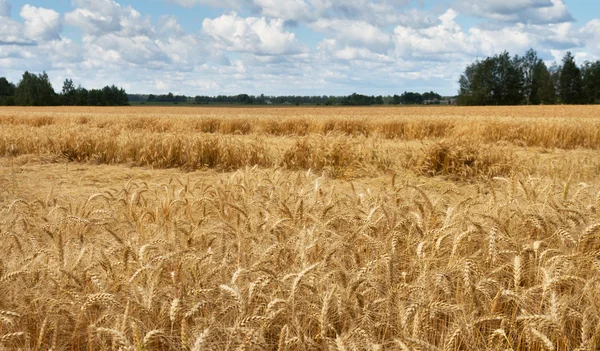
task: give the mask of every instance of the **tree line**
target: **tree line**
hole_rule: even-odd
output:
[[[85,89],[80,85],[76,87],[71,79],[64,80],[62,91],[58,94],[54,90],[46,72],[36,75],[26,71],[17,85],[10,82],[4,77],[0,77],[0,105],[8,106],[12,105],[21,106],[54,106],[61,105],[84,106],[123,106],[129,104],[128,95],[123,88],[119,88],[114,85],[105,87],[101,89]]]
[[[200,105],[217,104],[262,105],[326,105],[355,106],[409,104],[440,103],[444,98],[440,95],[432,91],[423,93],[409,92],[405,92],[401,95],[375,96],[364,95],[355,93],[347,96],[297,96],[293,95],[283,96],[267,96],[263,94],[257,96],[245,94],[234,95],[200,96],[191,97],[183,95],[175,95],[171,93],[160,95],[129,94],[129,101],[133,103],[147,104],[196,104]]]
[[[460,87],[457,102],[461,105],[494,105],[549,104],[591,104],[600,102],[600,61],[592,62],[586,61],[581,66],[577,65],[571,52],[566,53],[560,65],[555,63],[551,67],[547,67],[543,60],[539,58],[535,50],[531,49],[523,56],[511,56],[507,51],[475,62],[467,67],[459,80]]]

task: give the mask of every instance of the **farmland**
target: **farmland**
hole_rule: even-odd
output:
[[[0,348],[30,350],[466,350],[470,349],[593,350],[600,347],[600,108],[596,106],[449,107],[305,108],[72,107],[0,109]]]

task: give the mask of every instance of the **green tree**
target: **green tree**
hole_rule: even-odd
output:
[[[75,103],[75,99],[76,89],[71,79],[66,79],[63,84],[62,93],[62,104],[65,105],[74,105]]]
[[[22,79],[19,83],[15,93],[15,101],[17,105],[26,106],[45,106],[54,105],[56,102],[56,94],[53,89],[46,71],[39,75],[31,74],[26,71],[23,75]]]
[[[559,79],[559,94],[562,103],[569,104],[575,104],[582,103],[583,85],[581,71],[577,66],[571,52],[568,52],[563,59],[563,64],[560,70]]]
[[[400,99],[401,103],[406,105],[415,104],[422,104],[424,99],[423,100],[423,96],[419,93],[411,92],[404,92],[400,97]]]
[[[432,91],[424,93],[423,92],[422,96],[424,100],[440,100],[442,99],[441,95],[438,94]]]
[[[104,104],[104,99],[103,95],[102,90],[94,89],[90,89],[92,90],[89,90],[87,95],[88,97],[88,102],[87,104],[91,106],[103,106]]]
[[[14,103],[14,97],[16,88],[15,85],[10,82],[4,77],[0,77],[0,105],[13,105]]]
[[[583,82],[583,94],[585,98],[585,103],[595,103],[600,102],[600,60],[593,63],[586,62],[582,68]]]
[[[114,90],[110,88],[112,87],[107,86],[102,89],[102,95],[101,104],[105,106],[113,106],[115,105],[116,97],[114,93]]]
[[[538,103],[537,94],[538,87],[539,81],[539,76],[540,70],[539,64],[544,62],[538,58],[536,51],[531,48],[526,52],[525,56],[521,58],[521,64],[523,75],[523,92],[525,97],[525,101],[526,105]]]
[[[540,60],[536,66],[535,71],[535,75],[537,83],[537,90],[531,98],[532,103],[547,104],[555,104],[557,101],[557,92],[556,87],[558,80],[558,68],[556,65],[548,69],[544,62]]]
[[[78,106],[85,106],[89,104],[88,99],[88,90],[79,85],[76,90],[75,93],[74,100],[74,104]]]
[[[237,102],[241,103],[242,104],[253,104],[254,101],[253,100],[248,94],[241,94],[236,97]]]
[[[523,73],[519,68],[519,59],[517,55],[511,60],[509,53],[506,51],[500,55],[494,57],[494,81],[492,93],[494,102],[497,105],[516,105],[521,103],[523,99]]]
[[[515,105],[524,102],[524,74],[522,68],[523,59],[516,56],[512,59],[507,51],[493,57],[489,57],[481,61],[477,61],[466,68],[465,73],[459,78],[459,90],[458,103],[462,105]]]
[[[460,87],[458,97],[458,104],[463,105],[491,105],[495,103],[493,97],[496,85],[494,74],[497,59],[488,57],[482,61],[477,61],[466,68],[464,73],[460,76],[459,83]]]

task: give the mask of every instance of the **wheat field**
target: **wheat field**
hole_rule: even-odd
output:
[[[535,107],[220,108],[146,107],[102,108],[0,108],[0,350],[564,350],[598,350],[600,344],[600,106],[539,106]]]

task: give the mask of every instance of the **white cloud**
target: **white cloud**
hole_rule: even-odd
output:
[[[173,16],[164,15],[159,18],[159,20],[158,29],[160,33],[185,33],[182,27],[177,21],[177,19]]]
[[[53,10],[28,5],[24,5],[20,12],[20,16],[25,20],[24,30],[25,34],[30,38],[38,40],[45,40],[43,41],[59,39],[62,28],[62,24],[60,14]]]
[[[485,1],[475,0],[460,0],[456,2],[457,9],[478,17],[486,18],[505,22],[543,24],[568,22],[574,20],[563,0],[489,0]]]
[[[342,44],[334,39],[326,39],[319,45],[319,49],[325,60],[332,59],[346,61],[367,61],[387,63],[395,63],[392,58],[385,54],[374,52],[364,47],[351,46]]]
[[[0,2],[0,45],[5,45],[28,46],[35,45],[39,42],[54,40],[59,40],[62,29],[62,24],[60,14],[53,10],[28,5],[24,5],[20,11],[20,15],[23,19],[25,23],[21,23],[10,18],[10,5],[6,0]]]
[[[202,32],[213,39],[217,48],[221,48],[228,51],[252,53],[258,55],[281,55],[298,54],[306,51],[306,47],[297,41],[294,33],[289,32],[284,30],[284,21],[280,19],[255,18],[255,17],[242,18],[233,12],[232,14],[224,15],[214,19],[204,19],[202,23]]]
[[[24,70],[48,71],[55,85],[70,77],[87,87],[100,87],[107,84],[123,85],[129,92],[203,94],[341,94],[356,92],[370,94],[400,93],[405,90],[414,91],[435,90],[445,94],[455,94],[458,76],[473,60],[508,50],[512,54],[522,54],[530,47],[536,48],[545,59],[560,61],[566,50],[571,50],[579,62],[600,57],[600,18],[583,25],[572,22],[568,9],[562,0],[444,0],[443,4],[452,4],[452,9],[438,7],[412,7],[409,0],[162,0],[191,8],[195,5],[215,6],[217,15],[206,19],[192,32],[170,14],[151,19],[143,9],[125,5],[119,0],[72,0],[73,8],[65,14],[28,5],[20,11],[23,21],[11,19],[9,1],[0,0],[0,68],[16,82]],[[471,27],[461,27],[460,14],[491,20]],[[82,40],[67,37],[72,31],[61,32],[61,24],[81,28]],[[300,41],[307,36],[320,41],[310,48]]]
[[[190,70],[192,65],[203,62],[205,56],[199,37],[186,33],[174,17],[170,16],[163,16],[158,19],[158,27],[153,25],[149,17],[145,16],[130,6],[124,7],[112,0],[74,0],[77,8],[70,12],[65,14],[65,20],[70,25],[80,27],[84,33],[83,39],[84,65],[89,68],[102,66],[103,62],[117,66],[127,64],[151,69],[176,70]]]
[[[360,20],[379,25],[392,25],[408,19],[402,13],[411,0],[284,0],[166,0],[172,3],[188,8],[198,5],[207,5],[235,11],[241,11],[245,8],[256,14],[270,18],[282,19],[288,21],[310,23],[322,18],[335,18],[351,20]]]
[[[479,51],[475,44],[455,21],[458,14],[455,10],[450,9],[439,17],[439,24],[430,27],[417,29],[405,26],[397,26],[394,30],[394,35],[395,47],[397,56],[405,58],[412,57],[429,58],[433,60],[437,60],[445,55],[458,54],[462,56],[467,55],[476,55]]]
[[[151,26],[148,19],[141,16],[141,14],[130,6],[124,8],[113,0],[76,0],[73,2],[79,6],[73,11],[65,14],[65,19],[68,24],[80,27],[86,34],[98,36],[108,33],[119,32],[122,36],[144,35],[151,32]]]
[[[0,0],[0,18],[5,17],[5,18],[9,18],[11,15],[11,6],[8,0]]]
[[[502,0],[489,0],[485,1],[467,0],[463,0],[462,3],[464,7],[469,8],[476,13],[487,12],[497,14],[510,14],[532,8],[540,8],[553,6],[551,0],[514,0],[510,1]]]
[[[0,47],[6,45],[33,45],[36,43],[31,40],[25,37],[22,24],[11,19],[7,17],[0,17]]]
[[[187,8],[191,8],[197,5],[204,5],[223,8],[228,9],[241,9],[243,3],[249,2],[245,0],[166,0],[169,2]]]
[[[600,49],[600,19],[594,19],[586,24],[581,30],[582,37],[586,40],[588,45],[596,49]]]
[[[352,1],[344,0],[307,0],[313,9],[314,20],[321,18],[335,18],[362,21],[378,26],[382,26],[398,24],[411,1],[412,0],[356,0]]]
[[[264,16],[286,20],[292,20],[296,21],[309,19],[312,17],[311,12],[311,7],[303,0],[253,0],[253,5],[261,9],[261,14]]]
[[[328,34],[332,34],[339,43],[348,46],[362,47],[380,53],[387,51],[390,47],[391,42],[390,35],[386,33],[381,29],[366,22],[360,21],[337,19],[321,19],[310,25],[313,30]]]
[[[475,27],[465,30],[456,22],[457,12],[451,9],[439,17],[440,24],[425,28],[413,28],[405,26],[397,26],[394,30],[394,39],[396,46],[396,52],[399,57],[417,57],[445,61],[458,57],[472,60],[477,57],[490,56],[507,50],[513,54],[523,54],[527,49],[532,47],[547,52],[551,49],[580,47],[582,34],[577,32],[571,23],[564,23],[544,25],[516,23],[503,26],[491,27]]]
[[[146,36],[136,36],[128,37],[110,33],[97,38],[87,37],[84,39],[84,43],[95,47],[95,50],[108,52],[116,58],[120,58],[126,62],[144,66],[153,66],[160,62],[169,62],[168,56],[159,46],[155,41]]]
[[[51,62],[53,67],[70,67],[74,64],[81,62],[82,58],[81,45],[68,38],[62,38],[59,40],[54,40],[40,43],[37,48],[36,48],[42,57]]]

